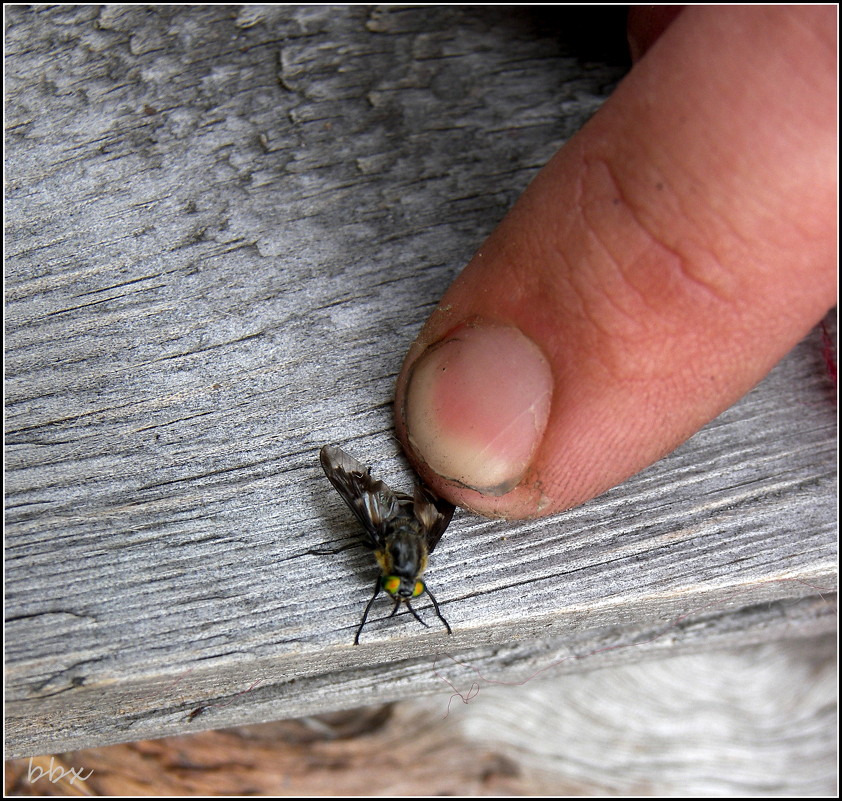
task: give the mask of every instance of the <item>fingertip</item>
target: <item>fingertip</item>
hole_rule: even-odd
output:
[[[732,9],[684,15],[589,124],[548,164],[452,286],[407,358],[397,388],[396,421],[399,435],[419,473],[441,497],[489,516],[517,518],[553,513],[584,502],[661,458],[748,391],[821,317],[834,298],[835,173],[827,169],[836,136],[827,109],[830,90],[819,47],[814,70],[788,71],[794,53],[810,52],[808,35],[783,12],[765,12],[758,20],[749,9]],[[729,76],[741,63],[751,85],[730,92]],[[787,135],[792,108],[803,106],[798,139]],[[735,47],[749,31],[755,38],[755,51]],[[764,50],[769,27],[778,38]]]
[[[429,347],[412,365],[408,373],[401,411],[406,438],[415,457],[444,480],[487,496],[501,496],[510,492],[524,477],[539,446],[547,424],[553,392],[553,378],[549,362],[536,344],[515,327],[489,324],[473,321],[451,332],[445,339]]]

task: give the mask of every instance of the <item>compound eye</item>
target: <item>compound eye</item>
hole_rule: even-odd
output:
[[[381,585],[385,591],[392,595],[396,595],[400,587],[401,582],[399,577],[395,576],[384,576],[381,581]]]
[[[412,597],[415,598],[419,596],[426,591],[425,584],[420,580],[415,582],[412,594]]]

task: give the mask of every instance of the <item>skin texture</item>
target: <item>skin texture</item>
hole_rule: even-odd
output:
[[[583,503],[664,456],[753,387],[835,304],[837,207],[836,12],[833,7],[695,7],[644,13],[630,21],[633,54],[643,55],[601,110],[547,164],[447,292],[408,353],[396,392],[397,431],[421,476],[444,498],[487,515],[514,518],[548,514]],[[484,375],[474,375],[463,358],[432,368],[435,350],[449,352],[468,329],[473,356],[487,344],[495,352]],[[535,402],[515,391],[510,421],[498,407],[493,426],[472,397],[491,394],[506,399],[508,385],[534,386]],[[546,394],[547,415],[522,429],[527,442],[513,443],[508,433]],[[541,360],[547,365],[549,389],[541,377]]]

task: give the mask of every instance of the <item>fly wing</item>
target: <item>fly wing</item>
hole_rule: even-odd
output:
[[[373,549],[383,548],[386,534],[393,519],[400,514],[410,499],[401,493],[395,493],[383,482],[372,477],[369,470],[355,459],[336,446],[325,445],[320,452],[320,462],[327,477],[355,515],[367,533],[366,544]]]
[[[436,496],[428,489],[416,484],[414,496],[414,515],[421,525],[426,537],[428,552],[432,553],[451,520],[455,507],[447,501]]]

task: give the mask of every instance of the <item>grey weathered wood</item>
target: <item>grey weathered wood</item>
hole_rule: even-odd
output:
[[[320,715],[71,752],[5,762],[6,795],[80,793],[79,782],[31,780],[33,763],[49,770],[54,764],[85,771],[84,790],[94,796],[253,796],[516,797],[524,796],[775,797],[836,796],[837,788],[836,698],[837,694],[836,639],[833,633],[813,639],[800,639],[672,657],[534,680],[521,687],[476,684],[466,705],[444,693]]]
[[[516,9],[425,8],[19,7],[7,9],[6,463],[6,745],[11,757],[292,716],[443,690],[434,668],[450,655],[472,667],[450,666],[451,678],[483,674],[520,680],[544,668],[569,671],[723,646],[814,635],[835,628],[835,403],[816,331],[796,348],[759,387],[670,456],[584,507],[544,520],[512,524],[458,513],[435,555],[427,578],[455,632],[444,635],[428,608],[429,630],[404,613],[387,622],[372,622],[355,649],[353,635],[376,572],[367,552],[312,556],[308,550],[351,541],[355,524],[317,466],[319,445],[337,442],[397,488],[411,485],[391,432],[391,395],[403,355],[442,292],[542,163],[596,109],[623,69],[584,60],[568,47],[575,18]]]

